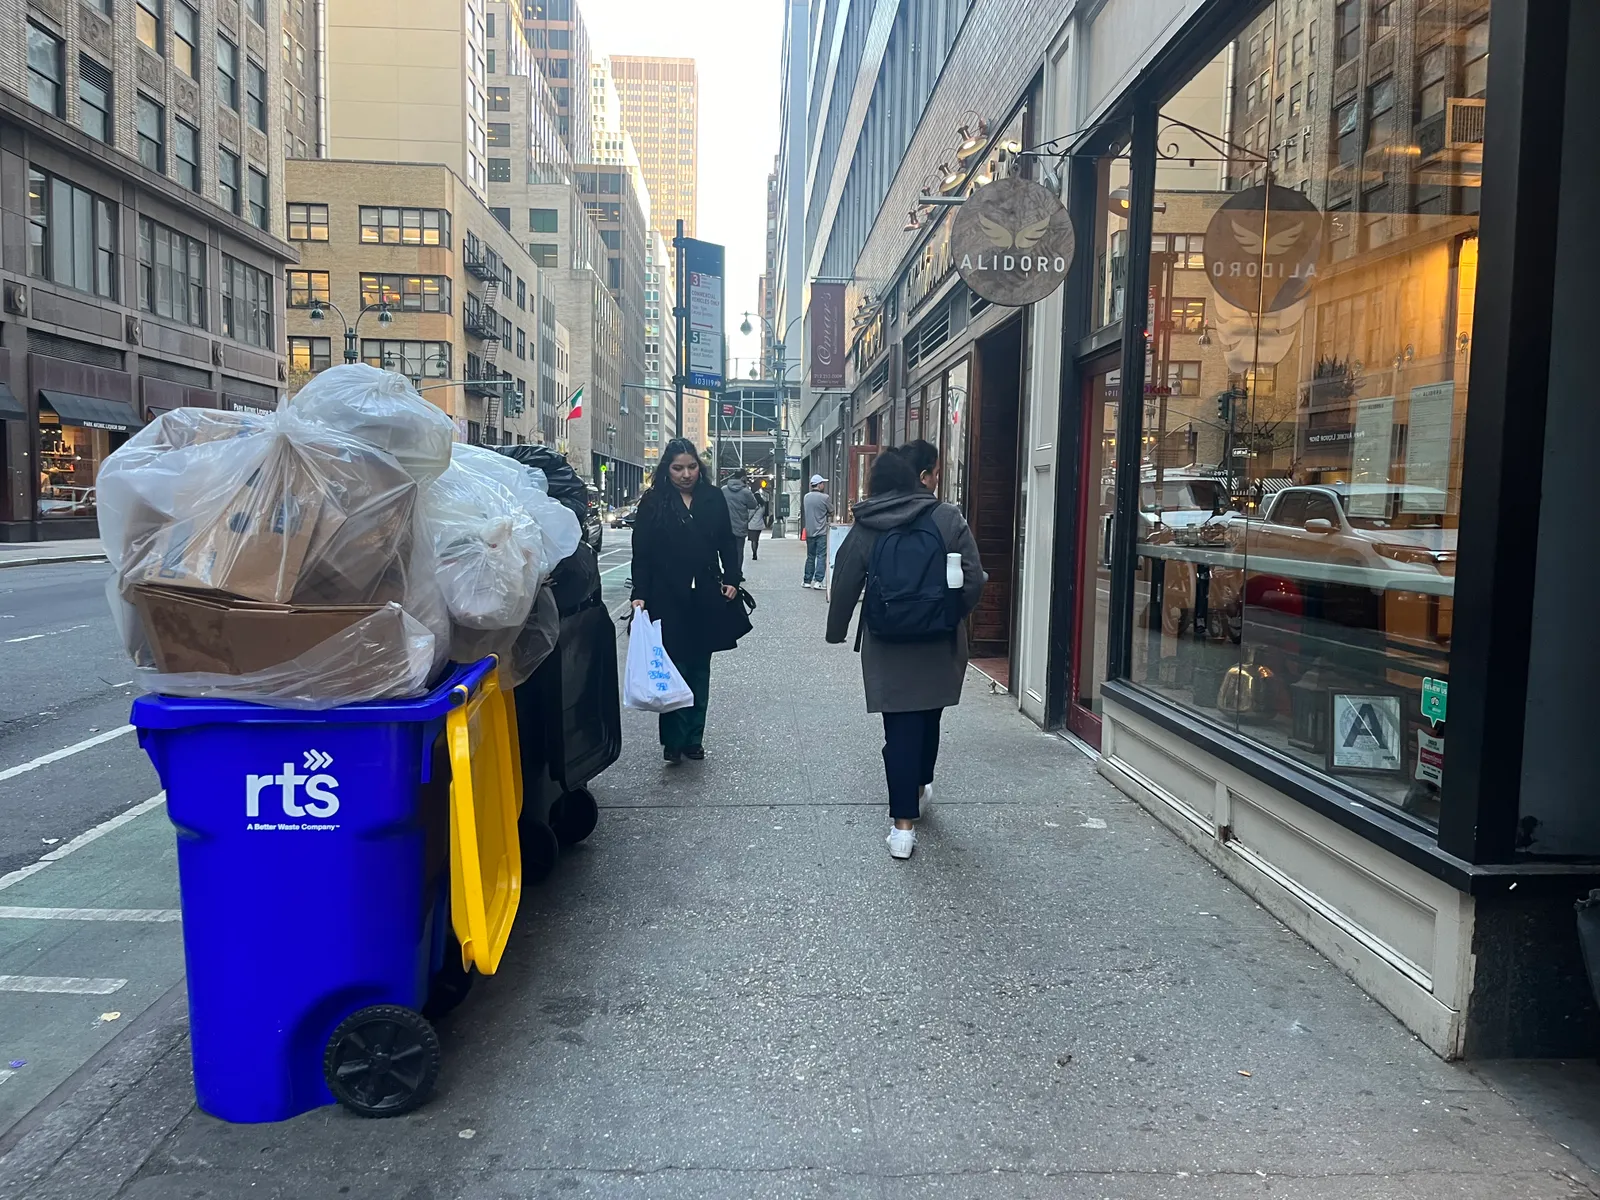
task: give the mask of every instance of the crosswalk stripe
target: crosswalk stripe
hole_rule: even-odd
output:
[[[127,985],[128,979],[101,978],[0,975],[0,992],[99,995],[112,994]]]
[[[0,919],[31,920],[55,920],[101,922],[136,922],[159,923],[178,922],[181,918],[180,909],[121,909],[0,906]]]

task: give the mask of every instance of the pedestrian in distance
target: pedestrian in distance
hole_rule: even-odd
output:
[[[685,758],[703,760],[712,654],[736,648],[738,635],[749,626],[738,594],[742,576],[739,550],[743,541],[735,535],[725,495],[705,476],[694,445],[681,437],[665,445],[651,482],[637,509],[633,545],[631,600],[634,608],[647,608],[652,619],[661,621],[663,646],[694,693],[694,706],[659,715],[659,735],[665,761],[675,766]]]
[[[827,563],[827,547],[830,524],[834,511],[833,503],[826,492],[827,479],[819,474],[814,474],[810,480],[810,489],[801,501],[803,532],[808,545],[804,571],[804,584],[806,588],[823,589]]]
[[[916,439],[895,450],[910,463],[917,475],[921,486],[936,496],[939,492],[941,473],[941,461],[938,448],[926,440]]]
[[[769,503],[757,494],[759,505],[751,515],[746,525],[745,536],[748,541],[751,561],[758,561],[758,553],[760,536],[767,526]]]
[[[959,703],[968,660],[966,617],[976,607],[987,579],[971,529],[957,507],[939,501],[921,482],[911,459],[894,450],[879,454],[869,476],[869,498],[853,506],[854,523],[837,552],[826,631],[827,643],[844,643],[857,602],[864,600],[857,634],[868,712],[882,715],[885,739],[883,755],[892,824],[886,839],[892,857],[908,859],[916,847],[915,825],[931,802],[943,709]]]
[[[736,552],[742,565],[744,549],[751,520],[760,512],[761,500],[749,486],[749,477],[747,471],[741,470],[733,475],[722,489],[729,515],[731,532],[736,541]]]

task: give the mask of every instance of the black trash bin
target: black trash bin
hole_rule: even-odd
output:
[[[616,628],[604,606],[597,562],[591,548],[583,545],[552,574],[551,585],[561,617],[556,649],[514,693],[523,780],[523,871],[525,880],[536,882],[552,870],[558,851],[581,842],[594,830],[598,817],[598,804],[586,785],[618,759],[621,749],[621,718]]]

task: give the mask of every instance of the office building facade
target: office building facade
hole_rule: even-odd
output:
[[[698,129],[698,75],[694,59],[611,55],[608,60],[610,76],[620,103],[621,126],[630,134],[643,171],[645,186],[651,196],[652,224],[670,240],[675,235],[676,223],[683,220],[685,236],[697,237]]]

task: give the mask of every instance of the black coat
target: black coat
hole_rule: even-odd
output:
[[[726,601],[720,587],[742,583],[738,538],[733,534],[727,502],[719,489],[703,481],[694,491],[692,507],[684,505],[676,489],[669,485],[651,489],[640,503],[633,536],[632,599],[643,600],[652,618],[661,621],[664,646],[670,656],[694,657],[735,648],[741,627],[739,600]]]

